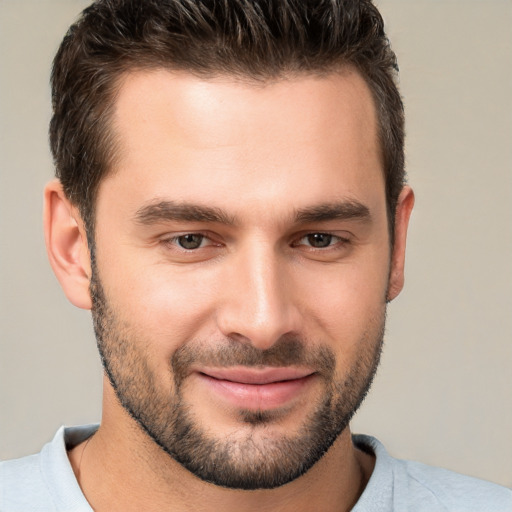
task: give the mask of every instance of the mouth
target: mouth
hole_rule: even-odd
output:
[[[247,410],[270,410],[285,406],[297,399],[314,379],[317,373],[310,369],[285,367],[281,368],[261,368],[232,367],[228,368],[203,368],[196,373],[201,381],[215,397],[235,407]]]

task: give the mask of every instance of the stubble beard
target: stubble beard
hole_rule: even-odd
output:
[[[251,345],[228,339],[212,348],[208,344],[192,341],[181,346],[172,356],[169,366],[169,378],[172,382],[172,392],[165,391],[149,365],[144,347],[150,347],[152,343],[136,333],[136,328],[121,321],[106,299],[97,271],[94,267],[90,288],[93,305],[92,312],[98,347],[104,369],[120,403],[145,433],[163,450],[186,469],[202,480],[223,487],[246,490],[275,488],[290,482],[307,472],[326,452],[345,429],[367,394],[379,364],[385,324],[385,306],[380,319],[372,319],[371,326],[359,342],[359,353],[355,364],[343,378],[335,376],[336,360],[330,347],[309,344],[296,338],[284,338],[277,341],[269,350],[259,350]],[[200,363],[210,366],[280,366],[301,365],[314,368],[322,378],[325,391],[314,407],[294,433],[277,436],[269,433],[273,423],[279,421],[280,411],[240,411],[238,418],[241,428],[231,434],[215,437],[206,426],[195,419],[192,408],[183,397],[183,389],[190,366]]]

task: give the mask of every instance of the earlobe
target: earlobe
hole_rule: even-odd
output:
[[[44,229],[47,252],[51,266],[67,297],[75,306],[85,309],[91,309],[91,300],[89,290],[89,285],[91,273],[90,257],[87,242],[86,232],[77,209],[67,198],[64,193],[60,181],[54,180],[45,187],[44,196]]]
[[[404,186],[400,194],[398,199],[395,217],[394,237],[394,241],[387,295],[388,302],[396,298],[403,288],[404,282],[404,277],[405,255],[407,232],[410,217],[414,204],[414,194],[412,189],[408,186]]]

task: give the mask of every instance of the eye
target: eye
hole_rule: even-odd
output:
[[[333,240],[333,235],[326,233],[312,233],[302,238],[307,241],[308,245],[315,248],[324,248],[330,246]]]
[[[213,233],[205,232],[183,232],[181,233],[168,233],[162,236],[159,240],[159,245],[163,251],[163,254],[169,261],[177,263],[194,263],[209,260],[222,254],[223,242]]]
[[[205,245],[207,240],[205,236],[200,234],[188,233],[190,234],[181,235],[174,238],[173,241],[182,248],[188,250],[192,250],[197,249]]]
[[[301,245],[315,249],[322,249],[332,247],[339,245],[343,245],[348,242],[348,240],[336,235],[334,235],[329,233],[317,232],[315,233],[310,233],[300,238],[295,245]]]

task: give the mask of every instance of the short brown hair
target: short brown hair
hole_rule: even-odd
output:
[[[361,73],[371,90],[377,110],[380,142],[383,160],[389,221],[392,228],[398,195],[405,181],[404,164],[404,129],[403,106],[395,81],[397,63],[386,36],[381,15],[370,0],[99,0],[86,9],[65,36],[54,61],[51,80],[53,113],[50,125],[50,142],[58,176],[68,198],[77,206],[90,235],[93,229],[95,200],[100,180],[115,166],[115,137],[109,126],[119,79],[125,72],[138,69],[165,68],[172,70],[183,70],[205,77],[223,74],[258,80],[276,79],[286,74],[307,73],[324,74],[346,65],[353,66]]]

